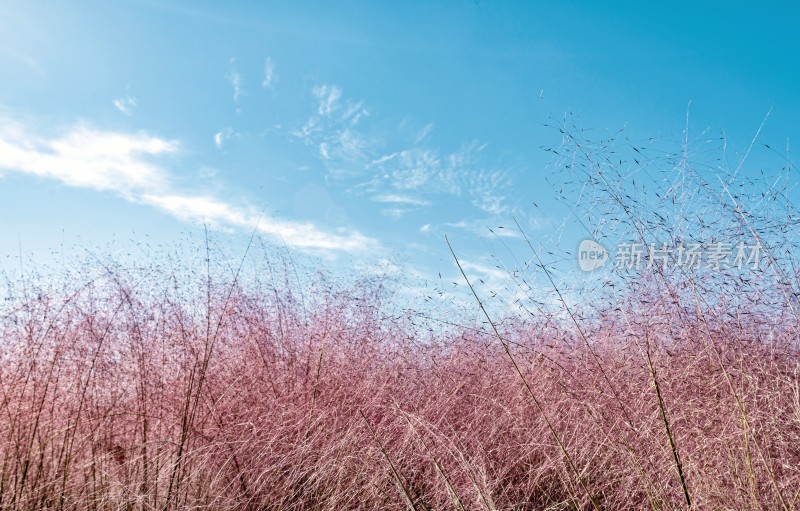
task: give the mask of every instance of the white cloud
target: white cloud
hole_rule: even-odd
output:
[[[421,208],[430,205],[429,201],[405,195],[388,193],[374,196],[372,200],[380,203],[394,205],[391,207],[381,209],[381,214],[394,219],[400,219],[408,213],[419,210]]]
[[[289,134],[307,145],[315,147],[320,158],[324,161],[329,175],[335,179],[351,178],[361,175],[371,156],[372,149],[375,145],[375,139],[359,128],[361,121],[370,115],[362,103],[342,99],[343,92],[337,85],[320,85],[314,87],[312,91],[316,106],[315,110],[302,127],[292,130]]]
[[[369,144],[360,134],[349,128],[345,128],[319,144],[319,154],[325,160],[332,161],[341,166],[340,168],[348,166],[348,163],[359,162],[363,162],[366,158],[366,154]]]
[[[486,213],[497,216],[508,212],[508,207],[506,203],[506,194],[513,184],[508,175],[504,172],[496,170],[482,171],[473,174],[470,185],[470,194],[472,198],[472,204]]]
[[[472,205],[488,213],[499,214],[504,212],[505,198],[510,192],[513,182],[504,170],[485,170],[482,153],[487,146],[475,142],[464,145],[456,151],[442,154],[436,149],[414,146],[410,148],[379,156],[368,164],[367,169],[375,171],[368,187],[373,191],[391,189],[408,192],[418,190],[424,190],[428,193],[447,194],[457,196],[468,195],[471,199]]]
[[[199,220],[206,220],[210,222],[228,224],[247,227],[247,216],[229,204],[212,197],[174,194],[145,194],[140,197],[141,202],[155,206],[180,219],[188,221]]]
[[[521,238],[521,236],[516,227],[512,228],[507,225],[498,225],[498,221],[491,219],[479,219],[477,220],[464,220],[457,222],[447,223],[443,224],[448,227],[452,227],[466,231],[481,237]]]
[[[277,79],[277,76],[275,72],[275,64],[271,57],[265,58],[264,71],[264,76],[262,82],[262,87],[268,89],[272,89]]]
[[[166,185],[167,175],[161,168],[151,163],[147,157],[176,152],[180,146],[177,142],[154,137],[143,133],[131,134],[98,131],[84,126],[77,126],[60,136],[50,139],[42,138],[31,134],[23,127],[8,121],[3,121],[5,126],[0,133],[0,168],[57,180],[69,186],[116,192],[127,198],[133,197],[138,191],[162,188]]]
[[[484,264],[465,260],[460,260],[461,266],[471,281],[479,279],[487,283],[493,283],[499,285],[506,285],[509,278],[509,276],[507,272],[496,267],[488,266]]]
[[[230,139],[234,134],[233,128],[227,127],[222,130],[214,134],[214,142],[217,149],[222,149],[226,141]]]
[[[419,144],[427,138],[433,129],[434,123],[431,122],[418,131],[415,138],[415,144]]]
[[[427,140],[434,127],[433,122],[421,127],[410,128],[411,121],[404,120],[396,130],[397,135],[404,133],[408,144],[386,150],[391,141],[376,134],[386,131],[384,127],[364,121],[370,116],[363,102],[347,99],[341,88],[335,85],[323,84],[312,88],[315,110],[301,128],[294,130],[291,134],[316,150],[325,167],[326,177],[338,180],[357,181],[351,190],[372,195],[374,201],[398,204],[404,206],[384,209],[383,215],[399,218],[409,211],[428,204],[386,200],[387,197],[409,197],[423,192],[428,198],[443,195],[463,197],[468,204],[485,215],[504,218],[516,213],[511,169],[488,160],[486,143],[475,141],[465,143],[456,149],[448,152],[430,146]]]
[[[339,108],[339,101],[342,95],[342,90],[338,86],[332,85],[323,85],[319,86],[315,86],[312,91],[313,95],[318,101],[318,114],[324,116],[329,116]]]
[[[230,61],[230,69],[225,77],[231,85],[233,89],[233,97],[234,101],[238,103],[239,100],[244,93],[242,82],[242,78],[240,74],[237,69],[236,63],[236,59],[233,57]]]
[[[137,105],[137,101],[135,97],[129,95],[124,97],[115,99],[113,100],[113,104],[119,111],[125,115],[130,116],[133,114],[133,110]]]
[[[313,224],[305,222],[295,222],[264,218],[259,211],[251,207],[239,207],[213,197],[175,194],[147,194],[142,196],[142,201],[157,207],[178,218],[189,221],[207,221],[217,225],[224,225],[249,229],[258,228],[259,232],[281,239],[288,245],[305,249],[333,251],[338,250],[354,253],[365,253],[369,251],[375,251],[380,248],[377,242],[357,232],[340,230],[334,233],[322,231]]]
[[[445,181],[442,165],[437,151],[418,148],[412,148],[381,156],[373,161],[369,166],[377,171],[371,182],[371,189],[378,190],[391,189],[408,192],[424,189],[429,191],[438,193],[445,187],[447,191],[458,192],[451,186],[442,186]]]
[[[373,197],[372,200],[376,202],[412,206],[426,206],[430,205],[430,202],[426,200],[404,195],[394,194],[381,194]]]
[[[115,193],[131,203],[151,205],[183,221],[204,221],[216,226],[252,229],[257,225],[260,232],[282,241],[289,246],[329,255],[341,251],[358,254],[373,253],[381,249],[378,242],[356,231],[340,229],[331,232],[323,230],[311,223],[265,218],[259,221],[263,215],[256,209],[246,204],[235,204],[210,195],[181,192],[172,184],[167,169],[157,164],[154,159],[179,152],[180,143],[141,133],[124,133],[103,131],[82,125],[72,127],[60,135],[50,138],[36,134],[34,130],[8,119],[0,117],[0,169],[58,181],[68,186]]]

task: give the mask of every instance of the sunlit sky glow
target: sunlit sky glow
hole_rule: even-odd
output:
[[[496,228],[518,221],[538,240],[547,240],[569,212],[544,180],[549,155],[541,148],[559,143],[559,133],[543,123],[568,113],[599,136],[624,128],[630,138],[663,137],[680,141],[690,101],[690,129],[725,134],[731,146],[744,151],[769,110],[762,137],[780,146],[797,139],[800,110],[796,8],[765,4],[680,4],[553,2],[546,6],[528,2],[296,2],[10,1],[0,4],[0,220],[0,252],[6,261],[22,252],[43,256],[64,246],[82,247],[149,239],[167,242],[188,231],[202,232],[204,223],[226,237],[245,238],[255,228],[273,242],[339,267],[398,266],[427,280],[455,272],[443,235],[459,248],[468,271],[485,279],[503,278],[486,258],[514,236]]]

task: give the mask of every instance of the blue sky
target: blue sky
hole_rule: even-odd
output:
[[[780,146],[797,139],[800,102],[795,8],[788,5],[707,3],[652,6],[647,3],[531,2],[290,2],[12,1],[0,4],[0,226],[0,254],[10,262],[21,252],[42,258],[65,247],[123,246],[143,240],[164,243],[209,225],[218,235],[239,244],[256,226],[267,239],[336,268],[385,269],[436,281],[440,272],[453,280],[455,271],[443,235],[448,234],[475,278],[501,280],[491,256],[524,249],[520,240],[495,228],[519,221],[538,243],[576,244],[582,234],[573,226],[558,230],[569,213],[545,179],[550,155],[541,148],[559,143],[559,132],[543,125],[568,113],[582,127],[601,137],[624,127],[628,137],[680,140],[691,101],[690,131],[724,133],[730,146],[744,151],[770,108],[762,138]]]

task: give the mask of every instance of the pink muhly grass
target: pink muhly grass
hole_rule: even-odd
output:
[[[685,508],[649,367],[640,350],[645,337],[695,507],[701,509],[795,506],[800,484],[800,411],[797,349],[792,332],[771,331],[768,343],[758,324],[718,322],[704,333],[694,325],[671,324],[654,309],[645,323],[623,324],[621,315],[598,318],[602,327],[591,333],[593,354],[577,339],[577,332],[534,323],[510,325],[501,333],[540,407],[536,406],[511,368],[503,348],[486,335],[473,331],[451,332],[421,342],[411,323],[384,315],[380,298],[369,285],[345,291],[329,290],[302,304],[290,292],[228,284],[214,286],[221,294],[211,297],[211,314],[220,324],[214,353],[205,367],[205,384],[196,395],[186,395],[204,357],[206,318],[167,274],[119,270],[114,279],[98,279],[72,295],[50,292],[4,308],[2,324],[0,497],[3,509],[405,509],[586,509],[594,503],[600,509]],[[187,398],[199,403],[190,428],[183,432]],[[185,444],[175,485],[176,456],[181,437]],[[559,448],[544,418],[545,413],[564,447]],[[585,483],[586,492],[577,481],[566,452]],[[747,426],[742,422],[736,396],[747,412]],[[592,368],[602,362],[606,378]]]

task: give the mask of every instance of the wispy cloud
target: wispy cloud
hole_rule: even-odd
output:
[[[392,207],[382,208],[381,214],[393,219],[399,219],[409,213],[413,212],[430,205],[430,201],[410,196],[390,193],[374,195],[371,199],[375,202],[392,205]]]
[[[241,75],[238,71],[235,58],[230,58],[230,70],[225,76],[233,90],[233,100],[238,103],[240,98],[243,96],[244,92]]]
[[[325,163],[328,174],[335,179],[345,179],[359,176],[370,159],[375,140],[360,129],[359,125],[369,114],[362,101],[356,102],[342,99],[343,94],[342,89],[335,85],[326,85],[315,86],[311,92],[315,102],[315,111],[300,128],[294,129],[290,133],[293,137],[312,147],[316,147],[319,156]]]
[[[124,97],[118,98],[113,100],[113,104],[119,111],[125,115],[130,116],[133,114],[133,110],[137,105],[137,99],[132,96],[128,95]]]
[[[339,230],[333,233],[323,231],[311,223],[295,222],[266,217],[255,208],[236,206],[217,198],[199,195],[161,194],[144,194],[141,198],[142,202],[152,205],[182,220],[191,221],[203,220],[219,226],[236,227],[246,229],[256,229],[260,232],[281,240],[290,246],[317,252],[341,251],[364,254],[379,250],[379,244],[374,240],[354,231]]]
[[[489,214],[496,216],[504,215],[509,211],[509,207],[507,203],[507,194],[513,183],[509,176],[506,172],[498,170],[482,170],[471,175],[471,182],[469,187],[472,204],[479,209]]]
[[[499,225],[497,219],[491,218],[489,219],[463,220],[456,222],[449,222],[442,225],[445,227],[451,227],[471,233],[481,237],[519,238],[522,237],[516,228],[512,228],[513,224]]]
[[[462,259],[459,263],[471,281],[478,280],[484,283],[493,283],[498,285],[498,287],[507,285],[509,276],[507,272],[497,267],[477,262]]]
[[[275,70],[275,64],[271,57],[266,57],[264,65],[264,74],[262,82],[262,87],[268,89],[272,89],[274,85],[277,80],[277,76]]]
[[[387,194],[383,194],[377,195],[372,198],[373,201],[381,203],[386,203],[410,206],[426,206],[431,205],[429,201],[405,195],[393,194],[389,193]]]
[[[373,168],[379,171],[372,179],[374,188],[379,189],[388,188],[398,190],[411,191],[418,190],[424,187],[431,189],[431,185],[436,187],[436,191],[441,191],[437,188],[440,183],[432,183],[442,176],[442,167],[438,152],[433,150],[417,148],[413,148],[384,155],[372,161],[369,167]]]
[[[474,207],[485,214],[499,216],[507,214],[510,210],[508,199],[513,188],[513,180],[507,171],[500,169],[487,168],[486,158],[482,154],[487,145],[474,142],[464,145],[456,151],[443,154],[438,150],[430,148],[416,147],[382,155],[370,162],[367,168],[374,171],[367,188],[371,190],[395,190],[406,193],[424,190],[428,194],[434,193],[458,196],[466,196]]]
[[[217,149],[222,149],[224,145],[234,134],[234,130],[229,126],[214,134],[214,142]]]
[[[332,85],[321,85],[313,88],[312,92],[315,98],[319,101],[318,108],[318,114],[322,116],[329,116],[339,108],[339,101],[342,95],[342,91],[338,86]]]
[[[434,127],[434,123],[429,123],[419,130],[416,135],[414,140],[415,144],[418,144],[425,140],[429,136],[432,131]]]
[[[342,251],[357,254],[375,253],[381,248],[377,241],[358,232],[342,228],[327,232],[312,223],[282,220],[265,216],[256,208],[247,204],[236,204],[212,195],[185,192],[176,187],[167,168],[157,163],[158,158],[179,153],[181,146],[177,141],[164,139],[144,133],[125,133],[105,131],[82,125],[74,126],[53,137],[38,135],[36,130],[0,116],[0,171],[14,172],[58,181],[68,186],[113,193],[132,203],[149,205],[184,221],[203,221],[220,227],[254,229],[257,225],[259,231],[294,247],[326,255]]]
[[[471,140],[450,151],[431,145],[430,136],[435,124],[431,123],[420,126],[407,118],[393,129],[381,124],[381,119],[370,117],[364,102],[347,98],[340,87],[329,83],[312,87],[314,111],[303,125],[291,132],[294,137],[315,148],[324,166],[327,178],[348,182],[351,191],[372,196],[375,202],[395,203],[395,207],[383,209],[382,214],[396,219],[425,204],[385,200],[391,197],[415,197],[421,195],[433,199],[441,195],[460,197],[481,215],[493,218],[507,218],[517,212],[512,169],[492,160],[486,143]]]

